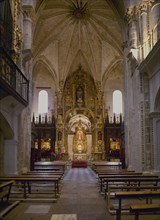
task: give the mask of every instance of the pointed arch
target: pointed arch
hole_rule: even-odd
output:
[[[48,94],[46,90],[42,90],[39,92],[38,101],[38,112],[39,114],[48,113]]]
[[[121,114],[122,112],[122,92],[119,90],[114,90],[113,95],[113,113],[117,114]]]
[[[159,111],[160,113],[160,87],[159,89],[156,96],[155,100],[154,109],[155,111]]]

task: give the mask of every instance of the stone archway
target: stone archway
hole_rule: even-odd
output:
[[[11,163],[14,159],[13,159],[15,155],[14,147],[15,145],[15,141],[13,140],[14,134],[14,132],[7,120],[1,112],[0,113],[0,156],[0,174],[4,173],[7,165],[8,168],[8,161]],[[9,159],[11,160],[7,160],[6,159],[8,155],[13,156]],[[13,163],[12,165],[11,164],[12,168],[14,167]]]
[[[160,155],[160,135],[159,137],[160,131],[160,89],[159,89],[156,96],[155,101],[154,108],[154,112],[150,114],[152,121],[153,132],[152,133],[153,135],[152,140],[153,138],[153,142],[154,150],[153,148],[154,153],[153,158],[154,156],[154,171],[156,171],[160,170],[160,159],[159,161]]]

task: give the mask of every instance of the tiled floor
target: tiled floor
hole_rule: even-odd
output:
[[[62,220],[72,220],[73,215],[75,220],[75,215],[77,215],[78,220],[115,220],[116,216],[108,213],[106,206],[106,200],[104,200],[103,196],[99,194],[98,184],[95,173],[91,169],[85,168],[69,168],[66,172],[62,183],[61,190],[61,194],[56,203],[48,203],[42,200],[37,202],[31,203],[25,201],[21,203],[4,218],[4,220],[51,220],[53,217],[53,215],[60,214],[69,214],[70,218],[66,219],[67,216],[63,216]],[[160,216],[156,216],[152,217],[150,216],[141,216],[140,220],[159,220]],[[134,220],[134,216],[128,215],[123,215],[121,220]]]

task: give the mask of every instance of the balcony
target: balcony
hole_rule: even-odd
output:
[[[4,98],[6,96],[10,95],[20,102],[25,106],[27,106],[29,101],[29,82],[18,67],[13,61],[6,51],[1,47],[0,48],[0,99]]]

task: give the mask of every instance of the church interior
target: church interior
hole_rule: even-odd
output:
[[[118,220],[147,219],[158,220],[160,212],[160,0],[0,0],[0,208],[0,219],[9,220],[28,219],[59,220]],[[128,205],[127,214],[123,215],[122,198]],[[119,202],[119,206],[115,207],[113,201]],[[41,189],[43,196],[39,198]],[[110,195],[113,190],[114,198]],[[130,199],[134,203],[129,205]]]

